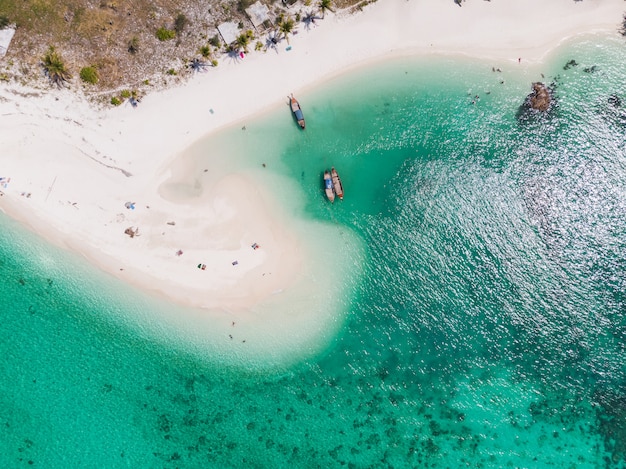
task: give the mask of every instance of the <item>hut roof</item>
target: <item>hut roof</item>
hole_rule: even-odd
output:
[[[239,31],[238,23],[234,22],[225,22],[217,26],[218,30],[225,44],[231,44],[236,41],[238,35],[240,30]]]
[[[255,28],[262,27],[264,22],[270,20],[269,14],[269,10],[268,6],[264,4],[259,1],[258,1],[247,8],[245,10]]]
[[[6,53],[13,37],[15,33],[15,29],[12,28],[0,29],[0,57],[3,57]]]

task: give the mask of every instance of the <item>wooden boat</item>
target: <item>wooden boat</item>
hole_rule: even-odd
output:
[[[303,129],[305,129],[305,122],[301,108],[298,101],[294,98],[292,93],[290,99],[290,103],[292,112],[299,126]]]
[[[343,197],[344,193],[341,180],[337,172],[333,166],[331,169],[331,175],[334,191],[337,196],[341,200],[343,200]]]
[[[334,202],[335,197],[335,193],[333,188],[333,184],[330,173],[327,169],[324,173],[324,177],[325,192],[327,197],[331,203]]]

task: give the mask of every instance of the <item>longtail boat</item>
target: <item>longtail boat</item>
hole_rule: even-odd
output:
[[[299,126],[303,129],[305,129],[305,122],[301,108],[298,101],[294,98],[293,93],[290,98],[290,101],[291,109],[295,118],[296,119]]]
[[[340,200],[343,200],[343,197],[344,193],[342,183],[340,178],[337,172],[333,166],[331,169],[331,175],[333,186],[335,193]]]
[[[328,199],[331,203],[334,202],[335,196],[333,185],[330,172],[326,170],[323,177],[324,178],[325,192]]]

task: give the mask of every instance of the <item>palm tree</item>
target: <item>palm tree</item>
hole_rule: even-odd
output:
[[[324,18],[326,10],[333,11],[332,6],[332,0],[320,0],[318,6],[318,7],[322,13],[322,19]]]
[[[288,45],[289,44],[289,40],[288,35],[293,31],[295,24],[294,20],[290,17],[283,17],[279,19],[278,27],[279,25],[279,32],[284,36],[287,41]]]
[[[43,66],[46,74],[51,81],[59,87],[65,84],[72,76],[66,68],[65,64],[60,56],[55,50],[54,46],[50,46],[48,50],[42,59]]]
[[[236,43],[238,47],[243,49],[246,53],[248,52],[247,47],[249,43],[249,39],[247,35],[245,34],[241,34],[236,38]]]
[[[254,33],[250,30],[249,30],[244,33],[241,34],[237,37],[236,42],[237,46],[238,46],[243,49],[245,53],[248,53],[248,46],[251,40],[254,39]]]

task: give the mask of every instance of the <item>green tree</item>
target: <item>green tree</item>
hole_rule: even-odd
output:
[[[51,81],[58,86],[64,85],[71,77],[71,75],[67,69],[64,62],[59,54],[55,50],[54,46],[50,46],[48,50],[42,59],[43,66],[46,74]]]
[[[332,0],[320,0],[318,4],[318,7],[322,14],[322,19],[323,19],[327,10],[332,12],[334,11],[332,7]]]

